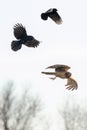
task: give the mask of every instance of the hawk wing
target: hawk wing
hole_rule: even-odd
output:
[[[66,65],[58,64],[54,65],[53,65],[46,68],[46,69],[51,68],[55,69],[56,72],[64,72],[62,71],[67,72],[68,69],[70,69],[70,67]]]
[[[42,74],[50,75],[54,75],[55,77],[54,78],[50,78],[50,79],[54,79],[53,80],[57,78],[58,77],[63,79],[67,79],[67,83],[68,84],[64,85],[68,87],[65,89],[72,90],[79,88],[78,87],[78,86],[77,82],[73,79],[71,77],[72,73],[67,71],[69,68],[70,70],[70,67],[66,65],[56,64],[57,65],[53,65],[46,68],[46,69],[53,68],[55,69],[55,72],[42,72]]]
[[[77,83],[74,79],[70,78],[67,79],[67,83],[68,84],[64,85],[68,87],[66,89],[70,90],[74,91],[73,90],[78,88],[78,84]]]
[[[26,30],[24,26],[21,24],[17,23],[17,25],[16,23],[13,29],[14,29],[14,36],[18,39],[22,39],[26,36],[27,36]]]

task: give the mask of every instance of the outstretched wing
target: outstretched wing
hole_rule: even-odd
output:
[[[70,67],[66,65],[56,64],[57,65],[53,65],[46,68],[46,69],[50,68],[54,68],[55,70],[55,72],[42,72],[42,74],[50,75],[54,75],[55,77],[54,78],[50,78],[50,79],[54,79],[53,80],[57,78],[58,77],[63,79],[67,79],[67,83],[68,84],[64,85],[68,87],[65,89],[72,90],[79,88],[78,87],[78,85],[76,81],[72,78],[71,77],[72,73],[67,71],[69,68],[70,70]]]
[[[32,36],[27,36],[25,40],[24,39],[23,44],[29,47],[34,47],[34,48],[38,46],[40,43],[41,42],[37,40]]]
[[[25,27],[21,24],[17,23],[17,25],[16,23],[13,29],[14,29],[14,36],[18,39],[22,39],[26,37],[27,35]]]
[[[54,68],[56,72],[64,72],[62,71],[66,72],[69,68],[70,70],[70,67],[66,65],[56,64],[57,65],[53,65],[46,68],[46,69],[50,68]]]
[[[72,90],[77,89],[78,88],[78,84],[77,83],[74,79],[70,78],[67,79],[67,83],[68,84],[64,85],[68,87],[65,89]]]
[[[52,12],[54,13],[49,14],[49,17],[57,24],[61,24],[62,23],[62,19],[58,13],[56,12]]]

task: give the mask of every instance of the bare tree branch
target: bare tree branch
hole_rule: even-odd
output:
[[[8,111],[10,110],[12,102],[12,99],[9,97],[11,97],[13,82],[11,81],[6,84],[8,85],[5,85],[5,88],[3,92],[2,90],[3,95],[2,96],[2,107],[0,107],[0,118],[3,122],[3,123],[5,130],[9,130],[8,127],[8,118],[9,120]]]
[[[66,102],[65,100],[65,104],[62,108],[64,109],[61,110],[61,114],[64,122],[65,130],[76,130],[74,129],[78,130],[79,126],[80,121],[79,123],[79,121],[81,112],[80,105],[79,105],[73,100],[69,100],[68,98]]]
[[[19,99],[18,100],[17,96],[12,96],[14,95],[13,88],[13,82],[9,82],[9,83],[4,86],[6,87],[3,87],[3,90],[1,96],[2,94],[0,101],[1,101],[0,108],[0,122],[4,124],[2,125],[4,130],[26,130],[28,127],[28,129],[32,129],[32,125],[33,117],[34,119],[39,111],[40,113],[41,107],[40,98],[35,96],[35,97],[29,94],[29,90],[25,90]]]

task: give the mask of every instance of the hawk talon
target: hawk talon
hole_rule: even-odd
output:
[[[55,80],[56,78],[55,76],[54,78],[50,78],[51,80]]]

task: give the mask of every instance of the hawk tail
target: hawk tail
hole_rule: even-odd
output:
[[[41,72],[42,74],[51,75],[55,75],[55,72]]]

